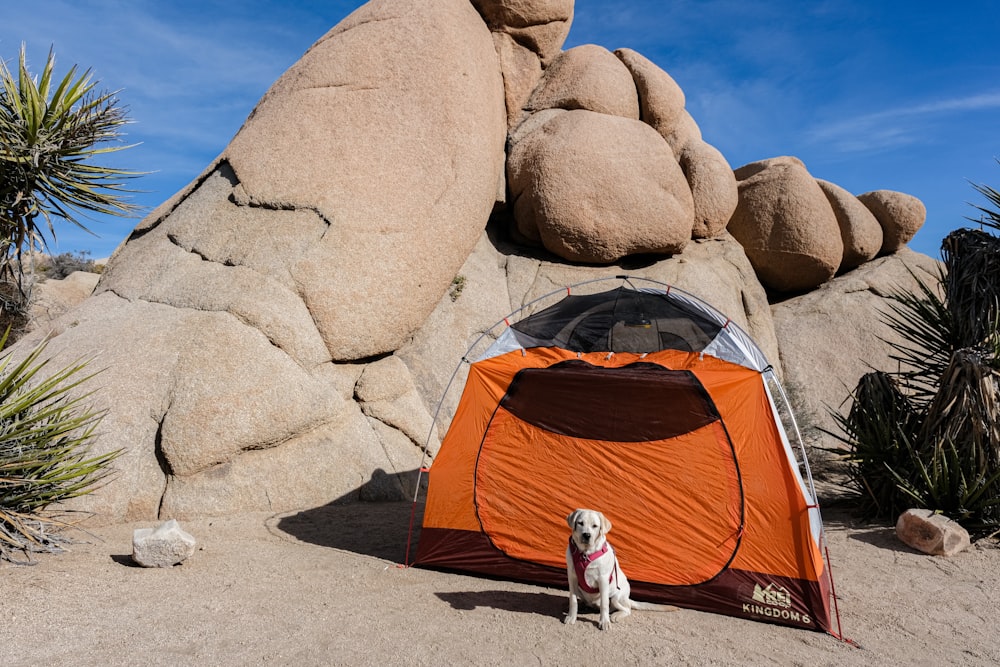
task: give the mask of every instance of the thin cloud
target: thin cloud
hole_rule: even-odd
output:
[[[812,130],[809,134],[810,143],[825,144],[840,152],[873,152],[911,144],[926,140],[925,130],[928,124],[948,114],[966,113],[1000,109],[1000,91],[946,99],[894,108],[841,120]]]

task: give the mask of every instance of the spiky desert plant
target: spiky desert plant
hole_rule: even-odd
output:
[[[3,274],[15,282],[26,300],[25,261],[36,251],[47,250],[49,237],[55,239],[54,220],[59,219],[90,232],[81,219],[90,214],[130,216],[139,208],[127,200],[126,182],[142,173],[92,163],[94,159],[130,147],[119,143],[123,127],[129,122],[125,108],[120,105],[115,92],[99,92],[89,70],[78,76],[74,65],[61,80],[55,77],[55,57],[51,50],[40,75],[33,78],[27,67],[25,48],[22,44],[15,73],[0,60],[0,263]]]
[[[92,410],[84,404],[90,395],[73,392],[93,376],[84,374],[86,362],[75,363],[48,374],[50,361],[41,357],[46,346],[43,342],[16,363],[9,352],[0,362],[0,558],[18,562],[30,562],[33,553],[60,551],[67,538],[62,530],[68,525],[67,514],[49,511],[53,505],[91,492],[111,474],[110,463],[122,452],[118,451],[92,456],[87,453],[103,413]]]
[[[919,448],[910,452],[912,468],[906,476],[896,473],[898,488],[919,506],[938,510],[974,530],[991,530],[1000,525],[1000,378],[995,357],[985,356],[976,348],[956,351],[941,381],[940,389],[924,415],[917,441]]]
[[[843,433],[827,432],[841,442],[841,447],[833,450],[847,462],[849,484],[858,493],[860,514],[867,517],[879,517],[890,516],[906,509],[897,486],[897,477],[909,478],[913,466],[901,467],[909,459],[920,423],[920,415],[915,410],[908,396],[902,392],[899,379],[892,374],[876,371],[862,377],[852,395],[852,405],[847,416],[834,412],[833,417]]]

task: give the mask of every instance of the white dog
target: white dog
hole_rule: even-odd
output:
[[[563,623],[570,624],[576,622],[579,597],[589,605],[599,607],[600,615],[599,626],[601,630],[609,629],[611,622],[617,622],[630,614],[632,609],[664,611],[674,611],[677,607],[636,602],[630,599],[630,585],[606,536],[613,524],[600,512],[587,509],[576,509],[567,518],[567,522],[572,531],[566,555],[569,596],[569,609]],[[609,614],[612,606],[615,610],[614,614]]]

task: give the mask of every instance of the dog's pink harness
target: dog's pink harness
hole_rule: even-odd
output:
[[[599,558],[608,552],[610,547],[606,540],[600,551],[596,551],[589,555],[586,554],[579,549],[571,537],[569,538],[569,546],[577,578],[578,584],[583,591],[590,594],[598,593],[599,589],[591,587],[587,582],[585,576],[585,572],[590,563]],[[614,582],[617,574],[617,566],[609,576],[609,583]]]

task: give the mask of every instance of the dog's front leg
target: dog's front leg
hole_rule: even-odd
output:
[[[567,614],[563,620],[564,624],[571,624],[575,623],[577,617],[578,609],[577,580],[575,569],[572,562],[571,556],[567,552],[567,571],[569,595],[569,606]]]
[[[576,621],[578,609],[578,598],[573,586],[571,584],[570,591],[568,612],[563,620],[564,624],[572,624]]]
[[[610,585],[607,577],[602,576],[599,585],[599,593],[600,611],[599,626],[601,630],[606,630],[610,628],[611,621],[610,618]]]

